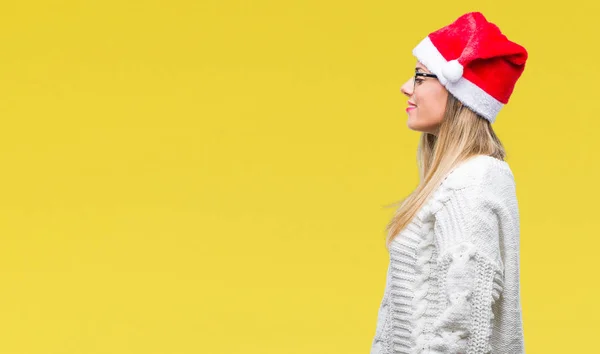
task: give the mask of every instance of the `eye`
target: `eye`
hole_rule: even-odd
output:
[[[415,79],[415,83],[418,84],[422,83],[424,79],[417,77]]]

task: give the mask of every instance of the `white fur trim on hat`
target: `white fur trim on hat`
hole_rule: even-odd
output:
[[[442,85],[459,100],[468,107],[493,123],[498,113],[504,105],[499,101],[482,89],[462,76],[463,72],[463,66],[455,60],[447,61],[432,43],[429,37],[426,37],[414,48],[412,52],[419,62],[426,66],[428,70],[435,74]]]

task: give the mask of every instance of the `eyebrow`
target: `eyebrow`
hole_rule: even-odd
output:
[[[416,67],[415,70],[415,72],[423,71],[425,69],[419,68],[421,67]]]

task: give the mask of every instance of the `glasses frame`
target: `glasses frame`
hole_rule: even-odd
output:
[[[415,75],[413,79],[413,93],[416,87],[417,77],[427,77],[436,78],[437,80],[438,76],[437,75],[428,73],[420,72],[415,72]]]

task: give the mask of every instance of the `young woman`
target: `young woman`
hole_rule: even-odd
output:
[[[524,353],[524,345],[519,282],[519,216],[514,177],[505,159],[506,152],[491,126],[499,111],[508,101],[517,80],[523,72],[527,56],[525,48],[509,40],[479,12],[464,14],[451,24],[431,33],[414,48],[413,53],[417,60],[415,75],[402,86],[401,90],[408,98],[408,128],[422,132],[418,153],[420,184],[401,204],[388,226],[387,245],[390,257],[384,294],[378,314],[376,331],[371,350],[371,354],[424,353],[474,353],[515,354]]]

